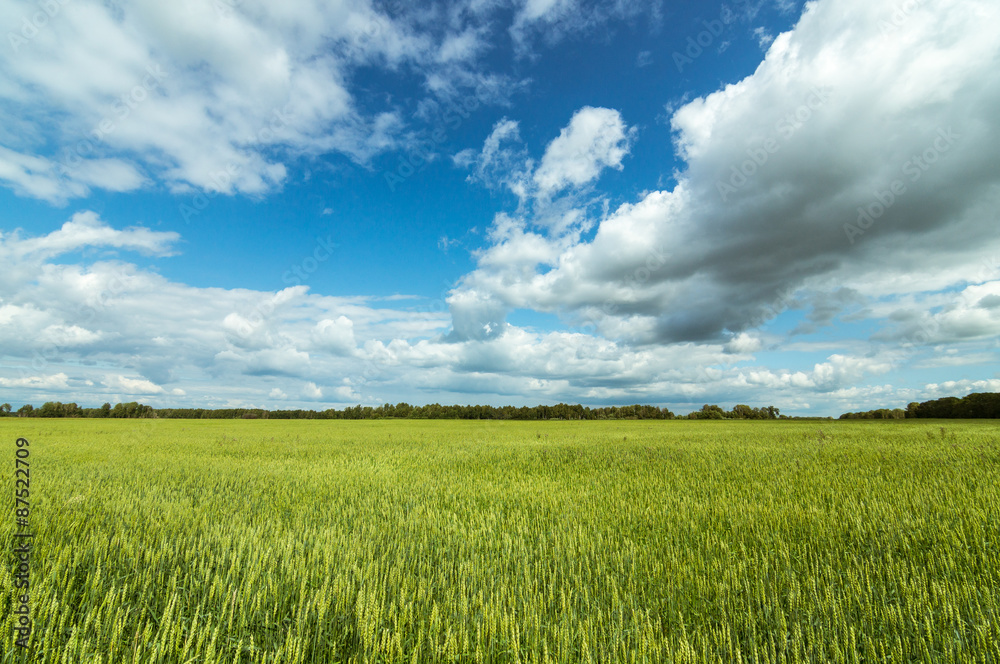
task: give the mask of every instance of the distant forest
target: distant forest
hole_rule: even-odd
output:
[[[134,418],[195,419],[317,419],[321,420],[404,419],[552,420],[617,420],[622,419],[645,420],[696,419],[735,420],[816,419],[789,417],[773,406],[757,408],[738,403],[729,412],[717,405],[704,405],[701,409],[685,415],[676,415],[667,409],[649,405],[614,406],[593,408],[580,405],[561,404],[527,407],[476,405],[441,405],[436,403],[422,406],[413,406],[407,403],[387,404],[375,407],[359,405],[338,410],[272,410],[248,408],[207,409],[201,408],[156,408],[136,402],[112,404],[106,403],[98,408],[83,408],[74,403],[47,402],[37,409],[29,403],[14,411],[8,403],[0,404],[0,416],[53,418]],[[840,419],[974,418],[1000,418],[1000,393],[975,393],[962,398],[950,397],[919,403],[910,403],[906,409],[881,409],[841,414]]]
[[[862,412],[843,413],[839,419],[893,419],[916,418],[960,418],[965,419],[1000,418],[1000,393],[974,393],[962,398],[948,397],[919,403],[915,402],[909,403],[906,409],[880,409]]]
[[[686,416],[677,416],[668,409],[647,405],[616,406],[592,408],[579,405],[558,404],[553,406],[543,405],[528,407],[473,405],[446,405],[434,404],[415,406],[405,403],[383,405],[375,407],[358,405],[340,410],[272,410],[245,408],[212,409],[194,408],[167,408],[159,409],[135,402],[103,405],[99,408],[82,408],[75,403],[47,402],[38,409],[28,404],[13,412],[9,404],[0,404],[0,415],[27,417],[211,419],[302,419],[347,420],[396,418],[403,419],[561,420],[604,420],[627,419],[659,420],[672,419],[786,419],[775,407],[754,408],[739,403],[729,412],[716,405],[708,405]]]

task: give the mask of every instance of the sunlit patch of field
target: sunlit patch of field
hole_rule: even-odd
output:
[[[590,422],[45,420],[0,418],[0,434],[12,469],[15,437],[31,439],[31,529],[37,534],[31,572],[34,628],[27,661],[47,662],[1000,662],[1000,425],[990,421],[814,422]],[[13,648],[10,565],[2,566],[2,662],[22,661]],[[0,522],[0,541],[10,543],[16,526],[11,512]]]

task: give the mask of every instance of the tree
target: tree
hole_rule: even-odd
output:
[[[0,407],[0,416],[8,416],[11,411],[12,406],[8,403],[3,403]]]
[[[728,415],[731,419],[754,419],[754,409],[747,405],[741,404],[736,404]]]
[[[725,419],[726,413],[717,405],[704,404],[702,410],[693,412],[688,415],[688,419]]]
[[[45,402],[35,413],[36,416],[45,418],[60,417],[63,415],[61,410],[62,404],[58,402]]]

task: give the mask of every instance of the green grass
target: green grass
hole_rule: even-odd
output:
[[[5,480],[13,490],[14,438],[30,438],[32,529],[38,534],[32,569],[32,612],[36,624],[27,658],[14,651],[8,598],[14,588],[9,564],[0,571],[1,662],[813,662],[1000,662],[1000,426],[993,422],[700,422],[186,421],[40,420],[0,418]],[[8,551],[15,525],[11,509],[0,524],[0,539]]]

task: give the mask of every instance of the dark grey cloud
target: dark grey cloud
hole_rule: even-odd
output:
[[[591,311],[602,311],[598,325],[608,335],[638,343],[712,341],[766,320],[779,294],[802,289],[810,311],[800,332],[814,331],[847,309],[861,309],[867,297],[900,296],[927,288],[929,276],[940,275],[936,289],[971,278],[960,273],[978,254],[1000,245],[994,211],[1000,203],[1000,130],[995,109],[1000,108],[1000,62],[995,32],[1000,23],[1000,8],[985,0],[960,4],[927,1],[891,31],[879,26],[896,11],[891,1],[846,0],[810,4],[795,29],[776,38],[759,69],[751,76],[674,111],[675,149],[688,163],[674,190],[653,192],[603,218],[592,241],[568,243],[556,233],[542,234],[553,251],[527,273],[517,251],[522,236],[501,235],[460,288],[465,303],[474,307],[473,293],[508,306],[558,312],[574,320]],[[506,269],[501,254],[518,268]]]

